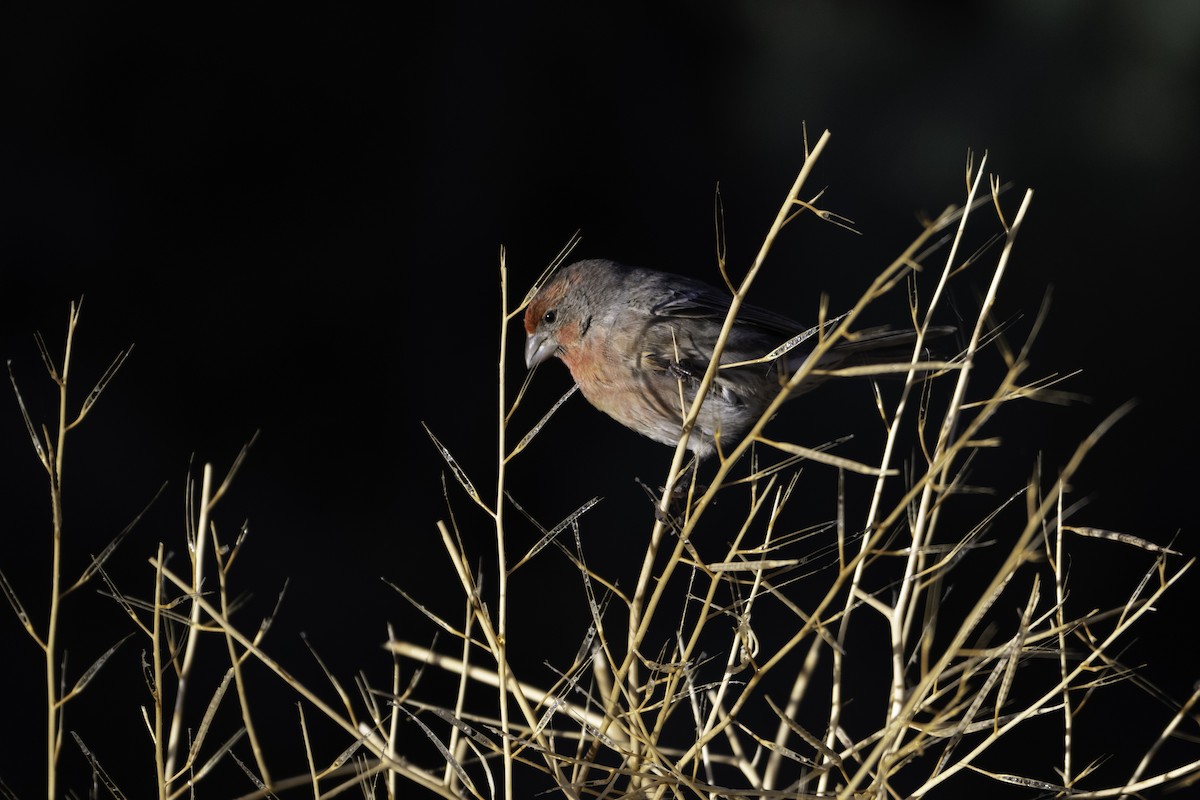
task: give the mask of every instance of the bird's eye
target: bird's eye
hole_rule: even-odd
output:
[[[546,324],[552,324],[556,321],[557,314],[556,310],[552,309],[545,312],[543,316],[543,322]]]

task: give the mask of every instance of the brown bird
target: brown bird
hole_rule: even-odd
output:
[[[524,319],[526,333],[525,362],[530,368],[555,356],[563,360],[588,402],[625,426],[659,442],[674,446],[681,435],[683,419],[706,372],[732,296],[697,279],[590,258],[566,266],[544,285],[528,305]],[[802,344],[773,361],[719,370],[686,445],[700,460],[711,454],[718,439],[724,451],[735,445],[778,394],[782,383],[803,364],[812,351]],[[803,325],[770,311],[743,303],[721,356],[722,365],[757,360],[806,329]],[[909,361],[915,332],[874,327],[832,347],[819,362],[820,369]],[[790,397],[814,388],[829,376],[810,375]],[[949,332],[950,328],[938,328],[934,334]]]

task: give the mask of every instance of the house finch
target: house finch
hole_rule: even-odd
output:
[[[527,334],[525,361],[530,369],[556,355],[566,364],[584,396],[593,406],[648,438],[673,446],[679,441],[684,417],[706,372],[732,296],[696,279],[591,258],[565,266],[538,291],[525,311],[524,324]],[[811,351],[802,345],[773,361],[720,369],[686,445],[700,460],[712,453],[717,440],[724,450],[735,444],[778,394],[782,383],[802,365]],[[759,359],[805,329],[799,323],[770,311],[743,304],[721,356],[722,365]],[[832,347],[818,364],[823,370],[859,364],[909,361],[914,332],[872,328]],[[791,397],[813,388],[827,376],[810,375]]]

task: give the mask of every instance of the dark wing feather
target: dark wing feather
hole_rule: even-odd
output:
[[[653,313],[663,316],[693,319],[723,320],[728,312],[731,300],[730,296],[701,283],[682,278],[667,291],[668,298],[651,308]],[[739,310],[737,321],[786,338],[803,331],[805,326],[786,316],[749,304],[743,304]]]

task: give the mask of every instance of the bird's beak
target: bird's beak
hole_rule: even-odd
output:
[[[556,345],[551,336],[545,332],[534,332],[527,336],[525,351],[525,361],[527,368],[531,368],[551,358],[555,354]]]

